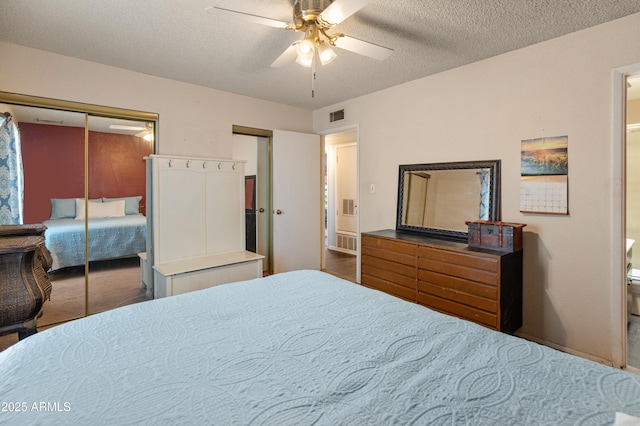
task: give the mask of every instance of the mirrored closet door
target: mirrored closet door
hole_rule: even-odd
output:
[[[38,321],[38,328],[57,324],[94,313],[145,300],[149,294],[141,283],[140,260],[146,251],[146,168],[144,157],[154,153],[157,115],[153,114],[8,94],[0,92],[0,109],[11,114],[19,129],[24,175],[24,223],[42,223],[47,226],[44,239],[54,261],[49,272],[53,287],[50,301],[45,302],[42,316]]]
[[[95,313],[146,300],[146,289],[141,282],[140,254],[146,253],[146,162],[144,158],[154,153],[153,149],[155,129],[154,123],[104,117],[88,116],[88,203],[89,227],[88,250],[89,262],[88,313]]]
[[[84,196],[85,180],[84,153],[85,139],[84,130],[85,114],[81,113],[26,106],[13,105],[11,109],[19,134],[24,177],[24,204],[23,215],[25,224],[41,223],[48,227],[44,235],[53,261],[50,273],[53,288],[50,301],[45,302],[42,316],[38,321],[38,326],[59,323],[85,315],[86,286],[83,267],[85,262],[84,243],[84,222],[76,220],[77,212],[76,199],[82,200]]]

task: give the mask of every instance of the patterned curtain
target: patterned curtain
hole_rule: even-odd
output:
[[[486,169],[482,169],[478,173],[480,180],[481,191],[480,194],[479,217],[480,220],[488,220],[489,216],[490,190],[489,184],[490,182],[490,172]]]
[[[0,115],[0,224],[23,224],[23,208],[24,190],[23,169],[19,134],[17,126],[12,121],[12,116],[6,113]]]

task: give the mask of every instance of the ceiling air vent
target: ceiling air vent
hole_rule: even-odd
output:
[[[332,112],[330,112],[330,122],[334,122],[336,121],[343,120],[344,118],[344,109],[343,109]]]

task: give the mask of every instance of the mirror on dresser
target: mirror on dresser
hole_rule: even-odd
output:
[[[487,161],[475,161],[421,164],[399,165],[399,171],[396,230],[415,232],[429,236],[461,241],[468,241],[466,221],[481,220],[500,221],[500,160],[489,160]]]

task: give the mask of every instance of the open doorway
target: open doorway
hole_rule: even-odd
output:
[[[265,256],[263,263],[263,276],[272,274],[271,263],[271,225],[270,221],[271,201],[270,189],[271,185],[270,161],[269,156],[271,136],[264,134],[251,134],[235,132],[233,136],[233,159],[246,160],[245,169],[245,214],[246,250],[254,252]]]
[[[349,280],[357,282],[358,228],[358,140],[357,128],[334,133],[325,135],[325,177],[324,181],[325,197],[324,267],[325,271]]]
[[[626,166],[626,259],[627,281],[627,316],[628,320],[627,335],[627,366],[636,369],[640,369],[640,74],[636,74],[626,77],[626,113],[625,122],[626,132],[625,136]]]
[[[321,266],[321,140],[319,135],[279,130],[271,131],[233,125],[233,159],[246,161],[245,172],[255,173],[256,203],[251,202],[252,196],[247,199],[247,210],[257,209],[256,230],[256,247],[257,253],[264,255],[263,267],[268,268],[263,271],[264,275],[303,269],[319,270]],[[255,168],[251,166],[251,162],[256,164]],[[248,181],[252,180],[249,174]]]

